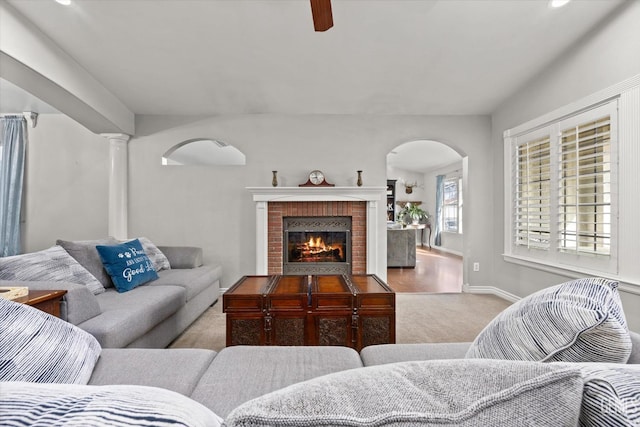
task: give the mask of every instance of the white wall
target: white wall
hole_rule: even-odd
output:
[[[503,132],[508,129],[622,81],[640,73],[640,2],[633,1],[594,31],[579,45],[563,56],[561,60],[553,64],[523,88],[497,110],[492,117],[493,187],[496,202],[491,216],[493,220],[490,226],[493,230],[493,284],[503,290],[519,296],[525,296],[547,286],[567,280],[565,277],[507,263],[502,260],[504,233],[504,221]],[[621,292],[630,329],[640,331],[640,295]]]
[[[56,239],[72,240],[89,239],[106,236],[108,232],[108,185],[109,145],[106,139],[89,131],[71,119],[61,114],[43,114],[39,116],[37,126],[28,130],[29,137],[26,170],[23,251],[29,252],[46,248],[55,244]]]
[[[474,258],[482,258],[487,254],[482,243],[491,237],[491,231],[482,220],[477,221],[472,218],[487,218],[492,208],[490,193],[491,171],[485,165],[491,163],[489,148],[490,120],[485,116],[456,116],[442,117],[422,116],[230,115],[207,118],[140,116],[137,121],[138,136],[129,143],[130,162],[129,235],[146,235],[160,244],[194,245],[203,247],[206,259],[219,259],[224,265],[223,287],[229,286],[243,275],[255,273],[255,207],[245,187],[271,185],[272,170],[278,170],[280,186],[295,186],[306,181],[308,173],[314,169],[323,169],[328,181],[339,186],[354,186],[357,177],[356,170],[362,170],[364,186],[386,186],[386,155],[390,150],[404,142],[420,139],[443,141],[454,148],[469,154],[471,166],[477,161],[478,167],[470,166],[472,190],[484,195],[479,198],[469,197],[470,216],[468,249]],[[161,155],[176,143],[196,137],[213,138],[232,144],[247,155],[247,166],[211,168],[191,166],[163,167],[160,163]],[[381,241],[386,243],[385,203],[380,202]],[[382,262],[386,262],[386,246],[378,251]]]
[[[206,260],[221,260],[224,266],[223,286],[231,286],[240,276],[255,273],[255,210],[246,186],[271,186],[271,170],[278,170],[280,186],[296,186],[305,181],[309,171],[319,169],[324,171],[329,181],[339,186],[354,186],[357,177],[356,170],[363,170],[364,186],[386,186],[386,154],[394,147],[410,140],[427,139],[444,141],[454,148],[465,152],[480,165],[489,164],[490,119],[486,116],[309,116],[246,115],[205,118],[143,116],[138,118],[138,136],[129,141],[129,237],[146,236],[158,244],[193,245],[203,247]],[[64,115],[41,115],[38,126],[30,131],[25,202],[25,251],[34,251],[54,245],[56,239],[90,239],[107,236],[109,144],[106,139],[89,131]],[[247,165],[243,167],[161,166],[161,155],[176,143],[195,137],[216,138],[234,145],[247,155]],[[488,197],[470,198],[468,204],[471,214],[467,250],[477,259],[486,255],[481,242],[491,238],[491,231],[475,218],[486,218],[491,211],[492,202]],[[485,195],[490,187],[491,175],[488,167],[470,167],[472,190]],[[381,242],[386,242],[385,203],[380,201]],[[378,253],[380,262],[386,263],[386,244]]]

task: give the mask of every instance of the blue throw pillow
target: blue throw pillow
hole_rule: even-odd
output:
[[[150,260],[144,251],[139,240],[136,239],[131,241],[116,245],[109,246],[101,245],[96,246],[105,269],[109,274],[118,292],[126,292],[138,286],[158,278],[157,273]]]

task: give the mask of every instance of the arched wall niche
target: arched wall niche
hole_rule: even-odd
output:
[[[183,166],[187,165],[204,166],[243,166],[247,163],[245,154],[235,147],[221,141],[209,138],[195,138],[178,143],[165,152],[162,157],[162,165],[167,166]]]

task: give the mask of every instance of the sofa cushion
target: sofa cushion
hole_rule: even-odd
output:
[[[104,288],[114,287],[110,277],[104,268],[101,260],[96,248],[97,245],[111,245],[119,243],[116,239],[112,237],[94,240],[69,241],[57,239],[56,244],[61,246],[80,264],[86,269],[102,284]]]
[[[224,418],[232,409],[249,400],[292,384],[327,374],[348,369],[362,367],[361,359],[356,351],[350,348],[324,346],[310,347],[282,347],[235,346],[225,348],[219,352],[199,382],[191,396]]]
[[[202,248],[189,246],[159,246],[159,248],[168,259],[172,268],[185,269],[198,267],[203,265],[203,253]]]
[[[580,370],[567,364],[545,364],[530,362],[462,359],[419,362],[406,362],[354,369],[317,378],[276,391],[246,403],[232,411],[225,420],[225,426],[333,426],[337,425],[362,426],[454,425],[459,426],[513,426],[516,420],[519,425],[552,426],[574,426],[578,423],[583,386]]]
[[[207,369],[216,355],[215,351],[203,349],[139,349],[135,348],[117,349],[104,348],[101,353],[88,384],[93,385],[114,385],[121,384],[150,386],[159,387],[177,392],[187,396],[191,395],[198,381]]]
[[[186,301],[189,301],[198,295],[204,290],[208,288],[220,278],[222,274],[222,269],[220,265],[208,265],[189,269],[179,269],[163,270],[158,273],[159,279],[149,283],[150,286],[179,286],[185,288],[186,292]]]
[[[200,404],[178,393],[160,388],[127,385],[113,386],[100,386],[45,384],[22,383],[5,383],[0,386],[0,417],[6,425],[67,426],[161,426],[210,427],[221,426],[222,419]]]
[[[580,417],[580,426],[640,426],[640,365],[600,364],[586,364],[579,364],[585,383],[584,387],[582,409]]]
[[[55,246],[41,251],[26,254],[0,258],[0,280],[70,282],[85,285],[95,294],[103,293],[105,289],[99,281],[60,246]]]
[[[109,289],[104,293],[97,296],[102,313],[78,325],[95,336],[103,347],[116,348],[125,347],[149,331],[184,306],[185,296],[185,290],[177,286],[153,286],[143,285],[123,294],[118,292],[114,289]]]
[[[411,361],[421,361],[443,359],[463,359],[470,346],[470,343],[417,343],[415,344],[383,344],[368,346],[364,348],[360,351],[360,355],[365,366],[370,366],[391,363]]]
[[[486,358],[516,360],[583,362],[602,362],[625,363],[631,354],[631,341],[617,288],[617,282],[601,278],[590,278],[571,281],[539,291],[513,304],[492,320],[478,336],[467,353],[467,358]]]
[[[67,383],[86,384],[102,349],[94,337],[71,324],[30,306],[0,298],[0,360],[0,381],[26,381],[48,383]]]
[[[105,268],[109,274],[118,292],[125,292],[145,283],[158,279],[157,273],[150,260],[144,251],[139,240],[135,239],[134,240],[115,245],[101,245],[95,246],[98,252]]]

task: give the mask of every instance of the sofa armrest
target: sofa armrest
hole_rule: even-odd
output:
[[[171,268],[182,269],[186,269],[199,267],[203,265],[203,253],[202,248],[185,246],[158,246],[158,249],[166,256],[169,261]]]
[[[67,290],[67,293],[63,296],[60,313],[62,319],[72,324],[77,325],[100,314],[101,310],[98,301],[95,296],[86,286],[79,284],[67,282],[33,281],[0,281],[0,286],[23,286],[27,287],[31,290]]]

